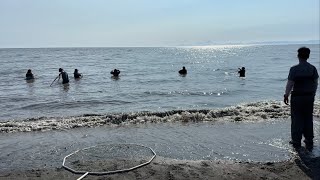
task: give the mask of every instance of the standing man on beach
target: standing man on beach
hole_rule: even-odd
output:
[[[284,96],[284,103],[288,105],[290,92],[291,94],[291,139],[290,143],[296,148],[300,148],[301,144],[302,134],[305,139],[304,141],[307,149],[312,151],[313,145],[313,140],[314,136],[313,129],[313,116],[314,100],[318,84],[318,80],[319,76],[317,70],[314,66],[307,62],[310,54],[310,49],[305,47],[298,48],[298,54],[299,64],[291,67],[289,72],[288,79]]]

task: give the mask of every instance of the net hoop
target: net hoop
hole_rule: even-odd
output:
[[[93,146],[92,146],[77,150],[69,154],[63,158],[62,166],[67,170],[75,174],[85,174],[82,176],[91,175],[105,175],[119,173],[131,171],[144,166],[150,164],[155,157],[156,157],[156,153],[155,152],[152,148],[139,144],[134,144],[130,143],[128,144],[111,144],[114,145],[134,145],[142,147],[150,150],[150,151],[153,155],[147,162],[143,163],[140,164],[130,168],[117,170],[112,171],[98,172],[97,172],[77,171],[72,168],[71,168],[66,165],[65,164],[67,158],[73,155],[82,150],[84,150],[96,147],[99,145]]]

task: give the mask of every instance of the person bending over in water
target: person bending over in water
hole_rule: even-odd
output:
[[[34,76],[31,70],[32,69],[28,69],[27,73],[26,74],[26,80],[29,80],[34,79]]]
[[[187,74],[187,71],[183,65],[183,67],[180,71],[179,69],[179,74],[183,75]]]
[[[70,82],[69,81],[68,74],[61,68],[59,68],[59,73],[60,71],[59,78],[59,80],[61,75],[62,78],[62,84],[66,84]]]
[[[75,79],[82,78],[82,74],[79,73],[77,68],[76,70],[75,68],[74,73],[74,77]]]
[[[239,77],[245,77],[245,67],[240,68],[242,69],[239,68],[238,74],[239,72]]]
[[[109,73],[116,77],[119,76],[120,72],[120,70],[115,69]]]

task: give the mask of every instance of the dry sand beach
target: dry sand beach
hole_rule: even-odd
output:
[[[144,179],[155,180],[160,179],[164,180],[207,179],[301,179],[320,179],[320,157],[312,158],[302,155],[288,161],[273,163],[246,163],[238,162],[216,161],[187,161],[166,159],[158,157],[150,164],[141,168],[129,172],[109,175],[99,176],[88,175],[85,179],[127,180],[138,179]],[[18,171],[1,174],[0,179],[60,179],[78,179],[81,175],[74,174],[62,168],[57,168],[55,169],[36,169],[22,172]]]

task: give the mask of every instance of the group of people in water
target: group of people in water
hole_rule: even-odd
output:
[[[306,47],[302,47],[298,49],[298,56],[299,64],[291,67],[289,72],[288,79],[284,96],[284,103],[289,105],[289,97],[291,94],[291,104],[290,102],[291,110],[291,139],[290,144],[292,144],[294,148],[300,148],[301,144],[302,136],[304,136],[304,142],[306,146],[306,149],[311,150],[313,149],[313,140],[314,136],[313,127],[313,116],[314,102],[317,88],[318,84],[319,75],[317,70],[314,66],[307,62],[309,58],[310,54],[310,49]],[[61,67],[59,70],[59,75],[56,79],[61,76],[63,84],[69,83],[68,75]],[[29,69],[26,74],[26,80],[34,79],[31,69]],[[245,67],[243,67],[238,69],[239,77],[245,77]],[[115,69],[109,73],[116,77],[120,75],[120,70]],[[183,68],[177,72],[182,75],[187,75],[187,70],[183,65]],[[74,74],[74,78],[81,78],[82,76],[75,68]]]
[[[66,72],[61,68],[59,68],[59,75],[57,77],[52,83],[58,78],[60,79],[61,76],[62,79],[62,84],[66,84],[69,83],[69,77],[67,72]],[[32,80],[36,78],[34,76],[31,69],[28,69],[27,73],[26,74],[26,80]],[[79,79],[83,77],[81,73],[80,74],[78,69],[75,69],[73,74],[75,79]],[[120,70],[116,69],[115,69],[110,72],[110,75],[111,73],[114,77],[118,77],[120,73]],[[52,85],[51,83],[50,87]]]
[[[245,67],[241,67],[243,68],[238,68],[239,72],[238,70],[239,76],[240,77],[245,77]],[[179,69],[179,74],[184,75],[188,74],[187,73],[187,71],[184,65],[183,67],[180,71]]]
[[[60,79],[60,76],[62,79],[62,84],[66,84],[69,83],[69,78],[67,72],[66,72],[61,68],[59,68],[59,74],[55,80],[52,83],[58,78]],[[28,69],[27,73],[26,74],[26,80],[33,80],[34,78],[34,76],[31,69]],[[75,69],[73,74],[75,79],[78,79],[83,77],[81,73],[79,73],[78,69]],[[120,70],[116,69],[115,69],[110,72],[111,75],[112,73],[113,77],[118,77],[120,73]],[[240,67],[238,73],[239,73],[239,77],[245,77],[245,69],[243,66],[240,70]],[[184,65],[181,70],[178,71],[180,75],[186,75],[187,73],[187,71]],[[52,85],[51,83],[50,87]]]
[[[240,77],[245,77],[245,67],[241,67],[243,68],[238,68],[239,72],[238,70],[239,76]],[[187,71],[185,67],[183,65],[183,67],[180,71],[179,69],[179,74],[184,75],[188,74],[187,73]]]
[[[66,84],[69,83],[69,78],[67,72],[66,72],[61,68],[59,68],[59,74],[57,78],[59,77],[59,80],[61,76],[62,79],[62,84]],[[26,80],[32,80],[36,78],[34,76],[31,69],[28,69],[27,73],[26,74]],[[75,69],[74,72],[74,78],[77,79],[82,78],[82,74],[80,73],[79,73],[78,69]]]

